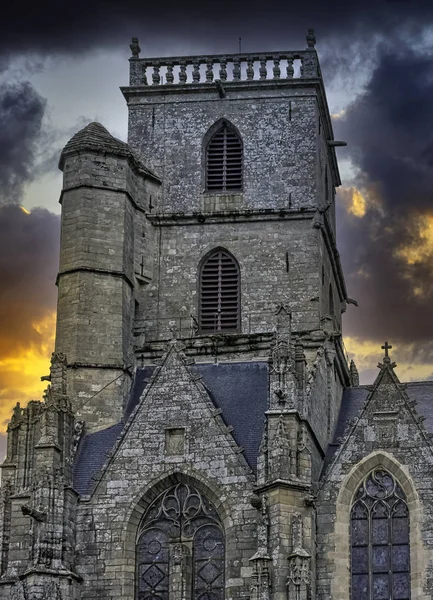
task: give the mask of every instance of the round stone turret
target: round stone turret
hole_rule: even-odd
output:
[[[143,237],[143,231],[148,226],[145,215],[152,194],[155,199],[158,194],[159,180],[137,158],[126,143],[114,137],[100,123],[91,123],[71,138],[62,151],[58,167],[64,172],[63,190],[61,195],[62,213],[60,263],[58,279],[58,309],[56,351],[66,354],[68,369],[67,384],[73,407],[89,429],[111,425],[121,419],[123,404],[129,388],[132,365],[132,324],[137,282],[135,274],[143,254],[151,255],[151,236]]]

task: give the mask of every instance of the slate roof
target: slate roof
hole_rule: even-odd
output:
[[[258,452],[264,425],[264,414],[268,407],[268,364],[264,362],[237,362],[239,363],[197,364],[190,369],[203,377],[202,381],[216,407],[222,408],[222,416],[226,424],[234,427],[232,435],[239,446],[243,447],[247,462],[255,471]],[[101,431],[85,435],[80,444],[74,467],[74,488],[82,495],[89,494],[98,475],[122,431],[126,422],[138,404],[155,368],[153,365],[137,369],[131,391],[129,401],[125,408],[124,419],[119,423]]]
[[[106,429],[90,434],[84,436],[79,448],[74,465],[73,477],[75,490],[82,495],[89,493],[95,481],[95,477],[104,464],[117,439],[120,435],[123,428],[123,423],[118,423]]]
[[[245,457],[250,466],[255,470],[257,461],[257,457],[264,426],[265,412],[268,408],[268,364],[264,362],[199,364],[192,368],[203,377],[203,382],[216,406],[222,409],[222,416],[227,425],[234,427],[232,434],[238,445],[243,448]]]
[[[111,135],[104,126],[97,122],[92,122],[76,133],[68,142],[63,149],[59,161],[59,169],[63,170],[64,162],[66,155],[88,150],[108,154],[125,157],[133,162],[134,166],[147,175],[159,180],[159,178],[143,165],[131,150],[128,144]]]
[[[366,386],[358,386],[360,387],[349,388],[344,391],[338,420],[333,440],[329,446],[326,457],[325,464],[329,464],[340,445],[340,440],[343,436],[348,422],[357,416],[364,405],[369,393],[369,391]],[[416,402],[415,409],[418,414],[424,418],[424,426],[429,433],[433,433],[433,381],[426,381],[424,382],[410,382],[405,384],[405,390],[410,399]]]

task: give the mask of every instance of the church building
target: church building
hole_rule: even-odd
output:
[[[100,123],[90,123],[67,143],[58,162],[63,178],[56,345],[44,399],[15,407],[8,429],[7,455],[2,467],[0,502],[0,600],[433,600],[433,382],[400,383],[395,373],[391,345],[384,343],[375,384],[362,387],[354,362],[348,363],[342,340],[342,317],[349,299],[336,244],[335,190],[340,184],[334,136],[312,29],[308,31],[306,49],[282,52],[141,59],[138,39],[132,38],[129,85],[121,88],[129,113],[128,144],[115,138]]]

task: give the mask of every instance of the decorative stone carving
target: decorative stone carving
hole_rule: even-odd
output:
[[[290,479],[291,463],[291,450],[290,443],[284,420],[283,413],[279,417],[277,426],[272,439],[272,446],[269,455],[269,479]]]
[[[16,426],[21,420],[23,414],[23,410],[21,407],[19,402],[18,401],[13,410],[13,412],[12,417],[9,426],[11,427]]]
[[[263,432],[259,449],[257,465],[257,481],[259,485],[265,483],[268,478],[268,423],[265,419]]]
[[[314,29],[310,28],[309,27],[306,37],[307,45],[309,49],[314,49],[316,43],[316,39],[314,31]]]
[[[350,377],[351,385],[355,387],[359,386],[359,376],[357,368],[355,362],[351,359],[350,366]]]
[[[269,565],[271,561],[269,554],[269,518],[267,497],[264,494],[261,498],[256,497],[252,503],[254,507],[261,511],[257,526],[257,551],[250,560],[253,564],[253,570],[251,578],[250,592],[251,600],[268,600],[270,596],[270,580]]]
[[[85,423],[83,420],[76,420],[74,424],[74,431],[72,447],[71,456],[72,454],[72,461],[75,456],[84,431],[84,427]]]
[[[57,471],[53,474],[46,468],[40,468],[35,475],[35,482],[32,489],[32,500],[30,504],[23,505],[21,509],[24,514],[29,516],[31,520],[30,535],[31,542],[30,547],[30,563],[34,566],[39,566],[55,569],[62,569],[63,542],[63,526],[59,528],[59,515],[62,515],[64,508],[64,478],[61,472]]]
[[[304,547],[303,519],[301,513],[294,513],[292,517],[291,532],[292,552],[288,559],[289,561],[289,574],[287,582],[289,600],[309,600],[311,592],[311,557]]]
[[[139,43],[139,41],[137,37],[132,37],[132,40],[130,46],[132,57],[136,58],[140,58],[139,57],[141,50]]]

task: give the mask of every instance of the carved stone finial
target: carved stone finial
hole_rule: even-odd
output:
[[[141,51],[141,50],[138,39],[137,37],[132,37],[132,40],[130,46],[132,57],[137,58],[138,58]]]
[[[386,363],[390,363],[391,362],[388,351],[391,349],[392,349],[392,345],[389,345],[387,341],[386,341],[384,345],[380,347],[385,351],[385,356],[383,360],[385,364]]]
[[[316,39],[314,31],[314,29],[310,28],[309,27],[306,37],[308,48],[314,48],[316,43]]]
[[[351,360],[350,365],[350,378],[351,384],[354,388],[355,387],[359,386],[359,374],[355,363],[354,360]]]
[[[13,410],[13,414],[11,419],[11,423],[14,424],[15,424],[18,422],[22,415],[22,410],[19,402],[18,401]]]

